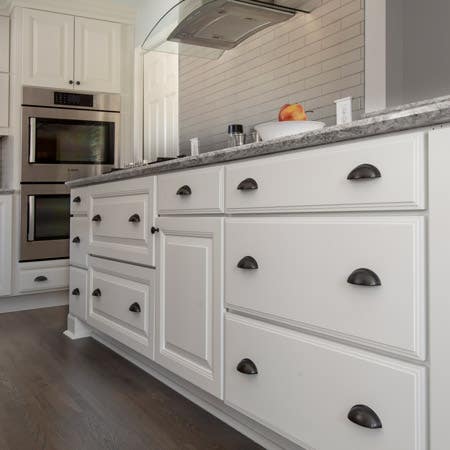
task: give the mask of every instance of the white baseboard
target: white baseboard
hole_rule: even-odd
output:
[[[10,297],[0,297],[0,313],[4,313],[27,310],[52,307],[66,305],[68,304],[68,291],[59,291],[57,292],[40,293]]]
[[[101,343],[180,394],[252,440],[268,450],[303,450],[298,446],[228,406],[222,401],[201,390],[177,376],[118,342],[101,333],[96,330],[92,330],[92,337]]]
[[[90,337],[92,334],[91,328],[85,323],[69,313],[67,317],[67,330],[63,332],[63,334],[73,340],[81,339],[83,338]]]

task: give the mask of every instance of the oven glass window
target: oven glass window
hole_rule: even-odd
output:
[[[30,162],[45,164],[114,164],[114,144],[115,122],[106,122],[74,120],[35,118],[36,123],[33,154],[30,154]]]
[[[37,195],[32,197],[31,207],[30,216],[31,221],[30,226],[34,226],[34,241],[46,240],[68,239],[70,234],[70,197],[67,195]]]

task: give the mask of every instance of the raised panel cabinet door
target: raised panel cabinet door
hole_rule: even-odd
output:
[[[219,398],[223,397],[222,377],[223,353],[223,218],[162,218],[157,220],[158,235],[157,244],[157,316],[156,361],[167,369]]]
[[[10,38],[9,27],[9,17],[0,16],[0,72],[9,72],[9,53],[10,43],[9,36]]]
[[[0,296],[11,295],[11,278],[12,256],[12,248],[11,244],[12,240],[12,230],[11,226],[12,222],[12,195],[0,195]]]
[[[24,9],[23,14],[23,42],[22,46],[23,54],[23,84],[56,88],[69,88],[73,86],[74,38],[74,17],[72,16],[41,11]]]
[[[120,73],[121,51],[121,24],[77,17],[75,19],[75,88],[104,92],[115,92],[120,93]]]

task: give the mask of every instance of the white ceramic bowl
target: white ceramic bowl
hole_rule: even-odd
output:
[[[307,132],[324,128],[325,126],[324,122],[312,121],[273,121],[256,125],[255,129],[259,134],[262,140],[265,141],[289,136]]]

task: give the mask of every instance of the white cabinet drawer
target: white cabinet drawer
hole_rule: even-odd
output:
[[[71,314],[77,317],[82,320],[86,320],[87,303],[88,285],[88,281],[87,270],[81,269],[75,267],[71,267],[70,270],[69,301],[69,310]]]
[[[89,222],[88,218],[84,216],[78,217],[71,217],[70,249],[70,261],[71,265],[87,268],[88,240],[89,242]]]
[[[185,214],[208,213],[218,213],[223,212],[223,167],[211,167],[202,169],[188,170],[186,171],[158,176],[157,186],[158,198],[158,210],[159,214]]]
[[[154,183],[154,178],[146,178],[126,180],[92,187],[89,191],[89,204],[90,235],[88,252],[92,254],[150,266],[154,266],[154,237],[151,231],[154,219],[153,203]]]
[[[71,189],[71,214],[76,215],[86,215],[88,212],[88,191],[85,187],[85,189]]]
[[[385,350],[421,359],[425,357],[426,340],[425,312],[424,221],[423,217],[340,217],[267,218],[226,219],[226,261],[225,266],[226,288],[226,302],[228,307],[279,320],[285,323],[303,327]],[[256,261],[258,268],[252,271]]]
[[[47,263],[25,263],[21,265],[19,272],[19,292],[26,292],[60,290],[67,289],[69,285],[69,267],[66,265],[55,267],[48,266]],[[38,266],[42,264],[42,268]]]
[[[226,210],[233,213],[262,212],[348,210],[392,210],[421,209],[425,208],[425,133],[410,133],[378,138],[372,138],[351,143],[342,144],[271,157],[226,166]],[[360,167],[367,164],[374,167]]]
[[[425,368],[368,353],[308,336],[228,314],[226,322],[225,389],[226,403],[306,448],[322,450],[426,450],[426,401]],[[361,417],[374,425],[381,423],[382,428],[367,428],[349,420],[348,415],[358,422]],[[360,405],[360,417],[355,417],[355,405]],[[246,374],[256,367],[257,374]]]
[[[127,345],[136,351],[153,358],[154,312],[154,273],[152,269],[97,258],[89,257],[88,323],[94,327]]]

